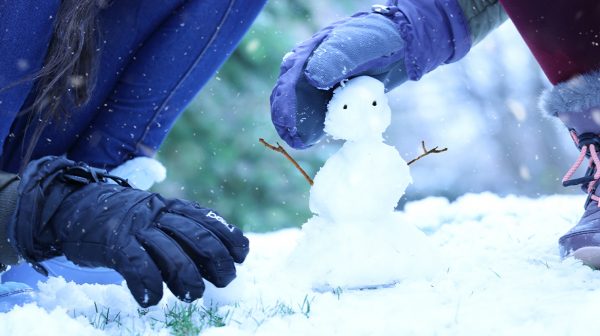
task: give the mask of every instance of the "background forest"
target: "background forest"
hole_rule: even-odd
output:
[[[548,83],[511,23],[505,23],[458,63],[442,66],[419,81],[404,84],[389,94],[394,119],[386,135],[387,141],[397,147],[407,161],[420,153],[420,141],[424,139],[429,147],[438,146],[450,148],[448,152],[425,158],[411,167],[414,182],[398,206],[409,200],[438,195],[452,199],[469,192],[491,191],[500,195],[512,193],[531,196],[576,191],[561,188],[559,179],[577,154],[566,132],[537,111],[537,98]],[[231,222],[249,231],[261,232],[300,225],[311,215],[308,206],[309,186],[291,164],[278,154],[268,150],[257,141],[261,137],[272,143],[280,141],[270,121],[269,96],[277,77],[282,57],[297,43],[305,39],[336,17],[340,18],[361,10],[369,10],[371,3],[356,0],[336,1],[271,0],[267,5],[236,51],[197,97],[180,118],[162,147],[158,159],[167,167],[168,178],[154,189],[169,196],[191,199],[217,210]],[[310,174],[314,174],[340,143],[324,138],[319,144],[308,150],[290,152]]]

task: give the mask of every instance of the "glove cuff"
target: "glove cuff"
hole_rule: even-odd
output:
[[[3,265],[12,265],[17,263],[19,259],[17,251],[10,245],[7,233],[7,227],[15,211],[18,197],[17,187],[19,184],[19,180],[18,176],[10,173],[0,172],[0,271],[4,268]]]
[[[18,187],[18,198],[15,213],[8,225],[8,235],[11,245],[29,262],[34,263],[62,255],[62,247],[58,237],[58,230],[49,224],[61,206],[65,198],[85,185],[100,182],[105,183],[109,179],[124,187],[132,187],[125,179],[107,174],[105,170],[91,167],[83,163],[78,164],[63,157],[47,156],[28,164],[21,176],[21,182]]]
[[[74,162],[61,157],[47,156],[29,163],[21,176],[21,182],[18,187],[18,198],[15,213],[9,223],[7,232],[11,244],[25,260],[31,263],[36,263],[52,257],[58,256],[62,253],[54,245],[44,244],[39,244],[37,240],[42,240],[47,243],[54,241],[54,235],[51,228],[47,224],[58,208],[61,202],[56,199],[63,199],[70,192],[70,188],[51,188],[56,184],[58,176],[66,167],[73,166]]]

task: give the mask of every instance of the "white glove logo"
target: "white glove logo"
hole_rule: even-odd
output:
[[[226,226],[229,231],[232,232],[236,229],[235,228],[234,226],[227,223],[223,218],[212,211],[209,211],[209,212],[206,216],[210,218],[214,219],[218,221],[225,226]]]

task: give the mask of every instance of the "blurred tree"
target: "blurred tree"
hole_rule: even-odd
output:
[[[415,183],[407,192],[408,200],[437,194],[453,199],[467,192],[493,191],[500,194],[515,193],[533,195],[563,191],[557,179],[575,154],[565,131],[554,129],[550,122],[538,114],[536,104],[538,94],[548,84],[512,25],[508,23],[477,46],[462,62],[441,67],[418,82],[406,83],[389,95],[395,119],[387,134],[390,143],[396,145],[407,160],[419,155],[421,139],[430,147],[438,146],[449,147],[449,151],[420,161],[411,167]],[[269,96],[278,74],[282,57],[298,42],[307,38],[321,27],[359,10],[368,10],[371,4],[360,0],[325,1],[271,0],[235,52],[179,119],[160,151],[159,158],[168,168],[168,180],[154,188],[170,196],[191,199],[218,211],[231,222],[249,231],[264,231],[301,225],[310,215],[308,207],[308,184],[287,160],[257,143],[260,136],[272,143],[280,141],[270,121]],[[337,143],[326,140],[307,151],[289,151],[313,176],[324,161],[337,148]]]
[[[577,155],[568,134],[563,127],[556,127],[557,121],[542,115],[537,106],[539,94],[550,85],[536,62],[511,22],[507,22],[478,45],[460,62],[442,66],[426,76],[418,82],[407,83],[390,94],[394,116],[393,124],[388,133],[391,142],[409,159],[419,150],[418,143],[423,138],[430,146],[444,146],[449,148],[448,152],[419,162],[412,167],[414,183],[407,193],[409,200],[434,195],[444,196],[453,199],[467,192],[491,191],[501,195],[513,193],[532,196],[560,192],[577,192],[576,188],[564,189],[559,180]]]
[[[258,144],[260,136],[273,143],[280,141],[270,120],[269,97],[272,87],[276,80],[283,55],[293,48],[295,43],[304,39],[317,29],[312,22],[312,8],[310,2],[298,1],[270,1],[234,53],[183,114],[176,124],[159,152],[158,159],[167,166],[168,180],[156,186],[155,190],[170,196],[196,200],[201,204],[216,209],[229,221],[249,231],[262,231],[301,225],[310,215],[308,208],[308,197],[309,185],[287,160]],[[315,155],[315,151],[296,152],[291,152],[312,175],[322,163],[324,156]]]

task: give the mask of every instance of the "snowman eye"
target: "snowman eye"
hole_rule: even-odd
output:
[[[377,106],[377,101],[373,101],[372,104],[372,106]]]
[[[343,107],[343,109],[347,109],[348,106],[345,104]]]

